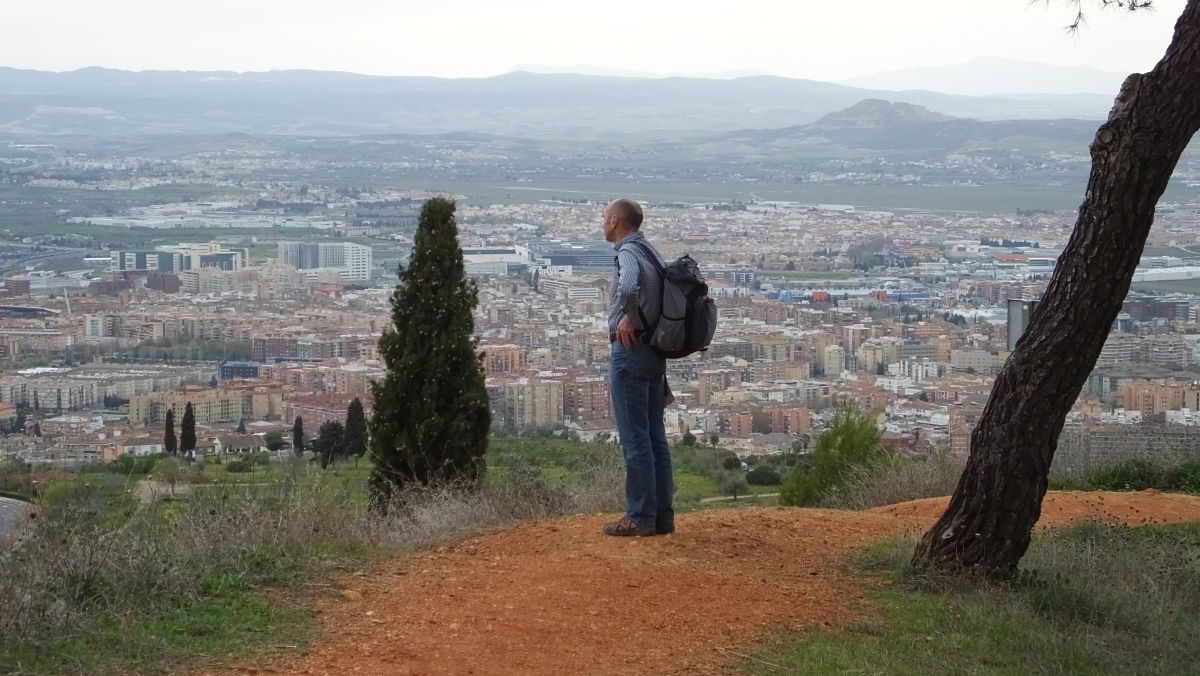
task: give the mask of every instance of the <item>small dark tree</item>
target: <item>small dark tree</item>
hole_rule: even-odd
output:
[[[345,432],[343,424],[337,421],[326,421],[319,429],[318,436],[314,443],[314,451],[320,460],[321,468],[325,469],[339,457],[344,454],[343,447]]]
[[[286,443],[283,432],[277,430],[273,430],[264,436],[264,443],[268,450],[272,452],[278,452]]]
[[[173,456],[177,454],[178,448],[178,442],[175,431],[173,409],[168,408],[165,415],[164,449],[167,454]]]
[[[1181,156],[1200,124],[1200,0],[1187,0],[1164,56],[1150,72],[1131,74],[1124,82],[1106,122],[1100,126],[1090,148],[1092,163],[1088,184],[1071,237],[1060,256],[1042,300],[1015,349],[996,378],[992,393],[971,435],[971,454],[946,512],[923,537],[914,553],[913,564],[1000,577],[1011,575],[1028,547],[1048,484],[1048,475],[1065,419],[1094,366],[1126,296],[1154,219],[1156,204],[1166,188]],[[1143,0],[1101,0],[1104,4],[1136,9],[1150,5]]]
[[[242,435],[246,434],[246,427],[244,422],[244,418],[239,420],[238,426],[236,430],[238,434],[242,434]]]
[[[771,432],[773,427],[773,422],[771,414],[760,408],[752,411],[751,416],[751,426],[752,432],[760,434],[767,434]]]
[[[748,472],[746,477],[748,484],[762,486],[779,484],[781,481],[781,477],[776,469],[767,464],[759,464]]]
[[[392,299],[392,322],[379,341],[379,352],[387,368],[386,376],[373,384],[374,413],[370,425],[370,448],[374,466],[371,478],[373,505],[384,510],[397,489],[410,484],[433,485],[462,480],[477,485],[485,469],[484,457],[491,418],[481,359],[475,342],[473,312],[478,300],[476,286],[466,277],[462,252],[458,242],[454,201],[433,197],[422,208],[409,266],[402,271]]]
[[[356,468],[358,459],[365,455],[367,448],[368,427],[364,412],[363,406],[359,398],[355,397],[349,405],[347,411],[345,426],[344,454],[354,456]]]
[[[292,432],[292,436],[293,452],[298,456],[302,456],[304,452],[304,438],[303,421],[301,416],[297,416],[294,421]]]
[[[693,447],[697,445],[697,440],[695,436],[689,431],[685,432],[680,442],[682,446],[689,447]]]
[[[719,487],[722,494],[731,496],[736,500],[739,496],[749,494],[749,487],[746,476],[741,471],[730,471],[722,474],[719,480]]]
[[[180,450],[185,454],[196,450],[196,438],[195,419],[192,402],[187,402],[182,422],[180,438]]]

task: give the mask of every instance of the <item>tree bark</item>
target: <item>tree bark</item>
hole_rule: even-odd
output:
[[[993,390],[971,438],[972,452],[946,512],[922,539],[915,551],[912,563],[947,570],[997,576],[1011,575],[1027,548],[1046,491],[1050,467],[1065,420],[1096,361],[1125,298],[1153,221],[1155,208],[1185,148],[1200,125],[1200,0],[1188,0],[1165,54],[1151,72],[1128,76],[1105,123],[1100,127],[1091,146],[1092,167],[1085,197],[1073,232],[1031,323],[996,379]]]

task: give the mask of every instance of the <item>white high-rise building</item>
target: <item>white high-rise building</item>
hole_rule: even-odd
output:
[[[342,282],[364,282],[370,280],[373,265],[371,247],[347,242],[331,243],[297,242],[278,242],[277,249],[279,262],[301,270],[330,269],[337,270]]]
[[[839,345],[829,345],[824,349],[823,358],[823,366],[826,376],[836,376],[841,374],[845,370],[846,364],[846,351]]]

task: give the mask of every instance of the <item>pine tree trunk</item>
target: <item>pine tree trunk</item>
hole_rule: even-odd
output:
[[[1057,442],[1066,417],[1093,368],[1126,295],[1150,229],[1157,204],[1183,151],[1200,125],[1200,0],[1188,0],[1164,57],[1149,74],[1132,74],[1125,82],[1107,121],[1100,127],[1091,147],[1092,165],[1086,194],[1072,235],[1027,330],[995,381],[992,393],[971,438],[971,454],[947,511],[918,544],[912,562],[941,569],[1004,576],[1012,573],[1029,545],[1032,528],[1038,519]]]

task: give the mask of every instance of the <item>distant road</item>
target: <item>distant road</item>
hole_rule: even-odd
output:
[[[47,251],[30,255],[20,259],[12,259],[0,262],[0,271],[18,273],[22,272],[27,265],[59,258],[65,258],[82,256],[92,252],[91,249],[56,247],[46,247]],[[8,242],[0,242],[0,246],[6,246],[10,247],[21,246],[29,247],[33,245],[25,245]]]
[[[0,536],[7,535],[12,528],[22,519],[31,507],[28,503],[4,497],[0,497]]]

